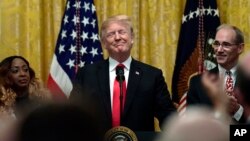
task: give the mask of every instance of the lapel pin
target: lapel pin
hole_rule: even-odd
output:
[[[137,71],[134,73],[137,75],[141,74]]]

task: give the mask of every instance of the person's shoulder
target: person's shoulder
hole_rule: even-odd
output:
[[[197,72],[195,73],[191,75],[190,74],[190,79],[193,80],[200,79],[202,75],[203,74],[200,74]]]
[[[194,74],[190,75],[188,83],[191,85],[195,83],[196,84],[197,83],[201,83],[201,80],[203,73],[201,73],[195,72],[197,73],[192,73]],[[218,67],[216,67],[210,70],[208,70],[208,73],[213,74],[218,74],[219,70],[218,71]]]
[[[200,80],[202,75],[204,74],[202,73],[195,72],[197,73],[193,73],[192,76],[191,74],[189,79],[194,81],[199,80]],[[219,72],[218,67],[216,67],[210,70],[207,71],[211,74],[217,74]]]
[[[99,69],[99,68],[104,66],[107,65],[108,65],[108,61],[106,60],[99,60],[101,61],[97,61],[91,64],[86,64],[83,68],[82,66],[81,70],[88,70]]]
[[[195,73],[194,73],[191,75],[190,76],[188,80],[188,84],[190,85],[194,85],[195,84],[196,86],[197,83],[201,83],[201,77],[203,75],[197,72]]]
[[[108,60],[101,60],[97,61],[91,64],[88,64],[84,67],[98,67],[108,64]]]
[[[215,74],[219,73],[219,71],[218,67],[216,67],[214,68],[210,70],[209,69],[209,73]]]
[[[162,70],[156,67],[145,63],[134,59],[133,58],[132,63],[137,67],[139,67],[143,69],[144,70],[158,71],[160,71]]]

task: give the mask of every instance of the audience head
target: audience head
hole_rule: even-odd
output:
[[[83,140],[90,141],[100,141],[101,137],[98,130],[99,130],[96,124],[95,118],[86,111],[78,106],[70,104],[64,104],[53,104],[38,108],[29,114],[20,125],[17,136],[17,141],[85,141]]]
[[[131,20],[128,16],[124,15],[117,15],[109,18],[105,21],[103,23],[101,29],[101,40],[104,46],[104,47],[108,52],[110,57],[120,62],[125,61],[130,55],[131,49],[133,44],[134,36],[132,24]]]
[[[214,112],[211,111],[205,108],[195,107],[190,107],[186,112],[184,116],[180,116],[176,114],[172,116],[164,126],[163,131],[157,139],[156,141],[208,141],[228,141],[229,139],[229,126],[223,121],[214,118]]]
[[[244,37],[242,31],[238,28],[234,26],[225,24],[223,24],[217,28],[216,33],[215,39],[213,43],[213,47],[216,55],[216,59],[219,65],[228,70],[229,70],[233,67],[238,63],[239,55],[243,52],[244,46]]]

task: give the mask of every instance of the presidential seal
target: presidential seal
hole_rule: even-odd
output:
[[[105,137],[105,141],[138,141],[138,140],[134,132],[130,129],[126,127],[122,126],[120,126],[112,128],[106,132]]]

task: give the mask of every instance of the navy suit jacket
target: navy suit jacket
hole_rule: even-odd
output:
[[[154,117],[157,117],[161,125],[164,120],[174,111],[176,110],[172,103],[168,89],[161,70],[133,59],[132,60],[129,75],[124,110],[122,117],[121,125],[129,128],[135,131],[154,131]],[[109,70],[109,60],[104,60],[84,67],[79,71],[76,77],[71,94],[70,99],[75,99],[83,102],[85,98],[90,99],[91,103],[97,104],[98,110],[101,118],[100,123],[105,130],[112,128],[112,119],[110,93]]]

